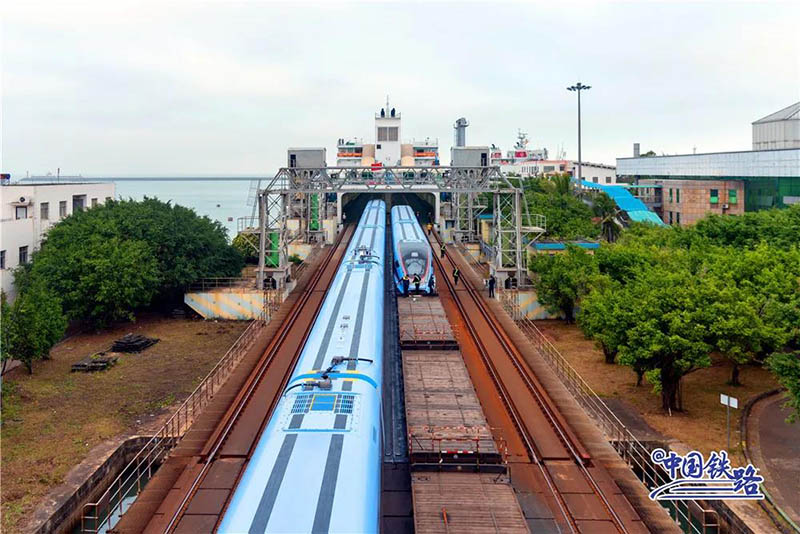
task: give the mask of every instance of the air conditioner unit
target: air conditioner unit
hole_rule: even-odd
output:
[[[729,204],[723,204],[722,207],[723,210],[725,210],[729,209]]]

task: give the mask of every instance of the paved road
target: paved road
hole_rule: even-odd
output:
[[[785,421],[789,414],[789,410],[782,408],[784,395],[774,395],[758,402],[754,407],[747,423],[750,437],[749,447],[753,454],[753,460],[761,470],[768,490],[779,505],[796,523],[800,524],[800,422],[788,425]]]

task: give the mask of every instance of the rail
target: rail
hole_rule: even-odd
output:
[[[257,390],[258,386],[271,364],[277,351],[282,345],[300,316],[302,311],[323,278],[327,267],[334,261],[337,250],[343,242],[347,243],[352,236],[353,226],[339,234],[336,241],[311,277],[306,288],[295,303],[259,361],[231,407],[220,424],[220,430],[213,433],[206,446],[209,450],[202,468],[185,488],[186,492],[178,507],[173,513],[164,532],[173,532],[188,503],[192,498],[213,464],[221,448],[246,406]],[[279,392],[284,390],[312,326],[313,320],[309,323],[302,343],[296,351],[282,379]],[[269,406],[265,406],[265,413],[270,414],[278,402],[278,398],[273,398]]]
[[[165,457],[169,453],[202,410],[215,395],[250,348],[254,340],[268,322],[263,317],[252,321],[230,348],[177,410],[132,459],[97,500],[84,505],[81,522],[81,533],[94,534],[106,530],[126,512],[131,502],[130,498],[138,495]]]
[[[500,300],[505,311],[515,322],[577,401],[599,426],[609,442],[642,482],[649,490],[672,481],[667,474],[651,460],[649,449],[638,440],[538,328],[533,321],[524,316],[520,308],[518,290],[504,290],[499,293]],[[718,512],[709,509],[696,500],[672,501],[665,507],[684,532],[691,534],[709,534],[714,531],[719,532]],[[729,534],[749,534],[732,523],[725,532]]]

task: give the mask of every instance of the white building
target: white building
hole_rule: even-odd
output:
[[[572,160],[531,160],[512,164],[504,164],[500,166],[502,172],[515,174],[523,177],[546,176],[561,173],[567,173],[576,178],[578,163]],[[617,184],[616,167],[611,165],[587,162],[583,162],[581,166],[582,179],[590,182],[607,185]]]
[[[800,101],[752,123],[752,151],[794,148],[800,148]]]
[[[28,183],[24,184],[4,183],[0,186],[0,281],[4,292],[12,299],[15,293],[12,270],[22,263],[30,261],[33,252],[38,249],[47,230],[54,224],[76,211],[90,208],[113,198],[115,194],[115,185],[111,183]]]

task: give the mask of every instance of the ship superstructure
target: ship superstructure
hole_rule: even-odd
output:
[[[528,148],[529,141],[525,132],[518,130],[517,141],[512,150],[508,150],[505,156],[503,156],[501,149],[492,144],[491,159],[491,165],[511,165],[516,166],[526,162],[544,160],[548,160],[548,152],[546,148]]]
[[[374,143],[365,143],[362,138],[339,138],[337,145],[337,155],[336,166],[344,167],[375,166],[373,167],[396,166],[414,167],[439,165],[439,154],[438,139],[428,137],[420,140],[401,141],[401,114],[394,108],[389,106],[388,99],[386,105],[375,114]]]

